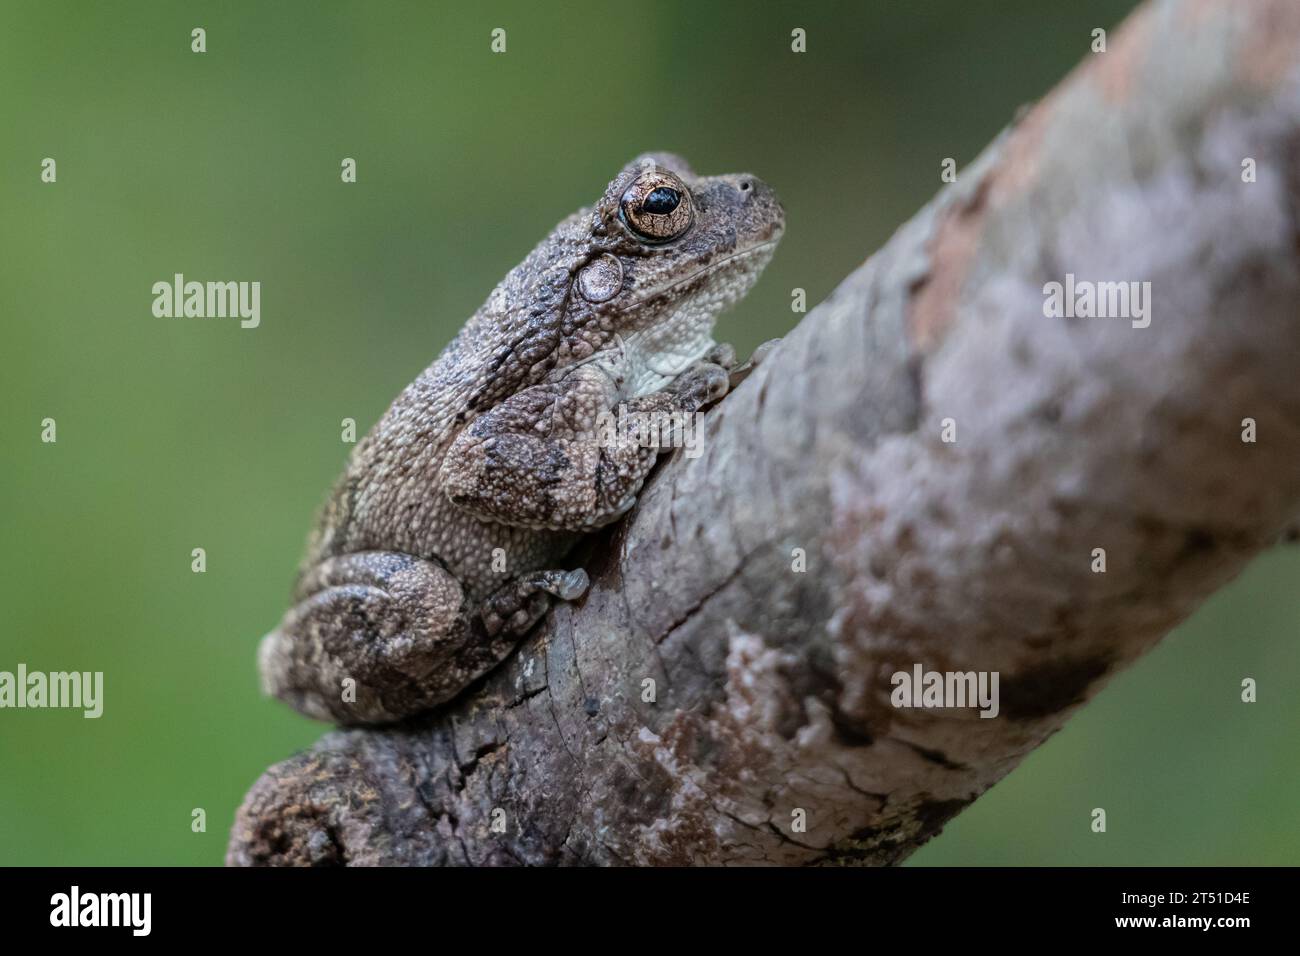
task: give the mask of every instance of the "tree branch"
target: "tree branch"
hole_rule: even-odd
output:
[[[1240,3],[1173,0],[1146,5],[1111,42],[1009,130],[823,303],[708,418],[703,457],[675,457],[648,485],[634,514],[592,548],[592,593],[578,605],[558,607],[509,661],[447,709],[402,727],[329,733],[314,749],[271,768],[246,797],[228,850],[231,864],[330,863],[896,863],[1055,732],[1083,702],[1235,574],[1300,511],[1300,159],[1300,6],[1286,0]],[[925,670],[998,672],[1001,713],[892,707],[892,673]],[[1044,283],[1077,280],[1151,283],[1149,328],[1122,318],[1047,318]],[[1242,442],[1244,418],[1256,422],[1258,441]],[[1243,159],[1254,159],[1257,181],[1243,183]],[[1105,549],[1106,573],[1093,571],[1095,548]]]

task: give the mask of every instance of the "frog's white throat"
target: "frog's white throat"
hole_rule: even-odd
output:
[[[714,315],[696,309],[682,309],[668,321],[621,335],[613,348],[623,381],[622,390],[625,398],[633,398],[663,389],[685,370],[705,356],[716,344],[712,337]]]
[[[661,390],[693,364],[706,356],[714,346],[713,329],[717,317],[746,293],[771,258],[780,230],[772,238],[726,257],[676,285],[689,282],[697,288],[666,315],[653,317],[645,326],[626,331],[608,348],[604,367],[620,379],[623,398],[632,398]]]

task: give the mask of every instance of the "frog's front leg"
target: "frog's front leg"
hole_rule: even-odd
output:
[[[587,587],[584,572],[539,571],[507,583],[473,608],[466,607],[460,582],[439,564],[401,553],[373,551],[341,555],[321,561],[304,575],[297,588],[298,603],[287,612],[279,627],[262,640],[259,659],[264,690],[286,701],[306,715],[347,724],[389,722],[445,702],[504,658],[523,634],[545,613],[551,593],[571,600]]]
[[[691,414],[726,393],[729,377],[724,367],[703,360],[678,377],[664,390],[627,400],[618,408],[619,382],[596,365],[581,366],[560,382],[537,385],[521,391],[476,419],[453,442],[444,460],[438,483],[453,503],[479,518],[516,526],[587,532],[617,519],[629,509],[663,447],[641,440],[647,429],[661,427],[669,415]]]

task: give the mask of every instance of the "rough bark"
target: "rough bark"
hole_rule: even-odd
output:
[[[704,456],[672,459],[652,480],[633,515],[592,547],[590,597],[557,609],[509,661],[447,709],[404,727],[329,733],[315,748],[271,768],[251,790],[233,827],[231,864],[666,864],[898,862],[1016,765],[1105,684],[1268,546],[1300,507],[1300,8],[1290,0],[1169,2],[1148,4],[1052,94],[1036,105],[797,327],[742,386],[709,415]],[[999,672],[1001,714],[892,707],[890,675],[919,663],[929,670]],[[1151,282],[1151,322],[1044,316],[1044,285],[1069,273],[1086,280]],[[1258,441],[1242,442],[1242,419],[1256,420]],[[1093,572],[1093,548],[1106,549],[1106,573]],[[1242,182],[1243,159],[1256,161],[1257,181]],[[956,442],[942,441],[943,420],[955,422]]]

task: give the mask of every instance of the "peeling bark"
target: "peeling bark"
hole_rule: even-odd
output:
[[[633,515],[591,545],[592,592],[578,605],[558,607],[507,662],[446,709],[398,728],[330,732],[313,750],[274,766],[252,788],[233,827],[230,864],[894,864],[931,837],[1280,534],[1300,507],[1300,5],[1286,1],[1169,0],[1145,5],[1112,40],[1007,132],[802,322],[708,418],[703,457],[671,460],[651,481]],[[928,670],[999,672],[1001,714],[892,707],[890,676],[920,663]],[[1091,281],[1150,281],[1151,326],[1137,329],[1126,319],[1045,317],[1043,285],[1069,274]],[[1242,419],[1257,422],[1258,441],[1242,443]],[[1093,548],[1106,549],[1106,573],[1092,572]],[[1257,182],[1242,182],[1244,158],[1256,160]],[[792,572],[794,548],[807,553],[807,571]],[[956,423],[956,442],[940,440],[945,418]]]

